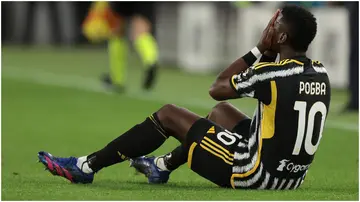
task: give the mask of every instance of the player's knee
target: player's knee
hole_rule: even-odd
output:
[[[151,32],[151,25],[149,20],[144,17],[140,15],[135,15],[137,16],[132,17],[131,24],[131,36],[133,40],[137,38],[140,35],[144,33],[148,33]]]
[[[230,107],[231,105],[230,103],[226,102],[222,101],[224,102],[220,102],[213,107],[211,113],[213,115],[217,114],[217,113],[221,112],[225,109]]]
[[[217,121],[218,118],[224,115],[224,110],[225,112],[227,108],[231,108],[232,105],[230,103],[223,101],[224,102],[220,102],[213,107],[207,118],[210,120],[215,121]]]
[[[220,102],[213,107],[213,109],[216,109],[214,110],[218,109],[222,110],[223,109],[228,108],[232,106],[229,102],[223,101],[221,102]]]
[[[179,107],[175,106],[177,105],[171,104],[166,104],[157,111],[157,116],[160,122],[166,127],[166,125],[168,125],[173,122],[174,115],[179,108]]]

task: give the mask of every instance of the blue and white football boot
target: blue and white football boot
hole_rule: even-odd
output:
[[[48,152],[40,151],[38,154],[39,161],[44,164],[47,170],[48,170],[54,175],[63,177],[69,180],[70,182],[75,183],[81,183],[83,184],[92,183],[94,178],[94,174],[93,173],[87,174],[89,173],[84,173],[81,169],[77,167],[77,163],[78,159],[74,157],[65,158],[55,157],[49,153]]]
[[[151,157],[141,156],[143,157],[133,158],[135,159],[130,159],[130,166],[133,167],[139,172],[143,174],[148,178],[148,182],[151,184],[163,184],[168,182],[171,171],[163,170],[157,167],[157,166],[154,161],[156,157]]]

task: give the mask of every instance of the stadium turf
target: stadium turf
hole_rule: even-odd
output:
[[[91,185],[74,185],[61,178],[52,176],[49,172],[43,170],[43,166],[37,162],[37,152],[41,150],[48,151],[55,155],[68,156],[81,156],[101,148],[111,140],[156,110],[164,104],[171,103],[186,107],[203,116],[216,102],[210,99],[207,92],[214,76],[198,76],[186,74],[173,69],[162,69],[156,88],[152,93],[142,92],[140,88],[141,71],[136,62],[132,62],[129,68],[128,83],[129,88],[126,94],[118,95],[106,92],[98,81],[98,76],[106,70],[107,62],[106,52],[102,50],[74,49],[26,49],[5,47],[2,51],[2,169],[2,200],[358,200],[358,113],[343,113],[342,109],[347,99],[345,91],[333,90],[331,109],[325,131],[314,162],[303,185],[296,191],[249,191],[225,189],[219,188],[191,171],[185,165],[171,175],[170,182],[165,185],[148,185],[144,176],[136,174],[127,162],[102,170]],[[249,99],[231,101],[243,111],[251,115],[256,103]],[[156,155],[169,151],[178,144],[172,139],[154,153]]]

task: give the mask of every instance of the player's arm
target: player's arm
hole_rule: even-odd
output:
[[[220,73],[213,84],[212,85],[209,91],[210,96],[214,99],[219,101],[224,100],[236,98],[238,97],[236,91],[234,91],[232,86],[230,84],[229,80],[231,79],[233,75],[236,75],[242,72],[245,72],[257,59],[257,58],[261,57],[261,53],[258,47],[256,47],[251,51],[249,52],[241,58],[240,58],[235,61],[227,68]]]
[[[271,47],[273,33],[274,31],[273,25],[279,13],[279,9],[270,21],[265,29],[257,46],[245,55],[233,62],[230,66],[220,73],[215,81],[212,85],[209,91],[210,96],[214,99],[219,101],[224,100],[231,99],[239,97],[236,91],[234,91],[233,87],[229,81],[233,76],[243,72],[249,68],[263,53]]]
[[[254,98],[259,100],[265,104],[269,104],[271,96],[270,82],[268,78],[271,73],[270,69],[275,64],[272,62],[263,62],[263,63],[252,66],[246,70],[246,71],[236,75],[233,75],[229,81],[228,81],[234,92],[236,92],[236,97],[238,98],[247,97]]]

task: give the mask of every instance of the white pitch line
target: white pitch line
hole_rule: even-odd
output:
[[[77,89],[93,92],[111,94],[110,92],[106,91],[99,81],[92,78],[88,78],[74,75],[57,74],[49,72],[45,72],[37,69],[32,69],[32,71],[26,72],[18,68],[13,68],[12,66],[11,70],[7,69],[5,71],[3,70],[2,77],[16,79],[22,79],[33,82],[41,84]],[[184,105],[190,107],[194,107],[208,110],[212,108],[216,102],[209,100],[179,99],[175,100],[167,97],[156,94],[146,93],[145,94],[132,91],[130,91],[123,95],[131,98],[135,98],[141,100],[151,101],[163,103],[175,103],[179,105]],[[326,128],[330,128],[339,129],[357,132],[359,128],[358,129],[358,124],[348,123],[343,121],[335,120],[328,119],[326,123]],[[241,108],[244,112],[248,114],[252,114],[254,108]]]

